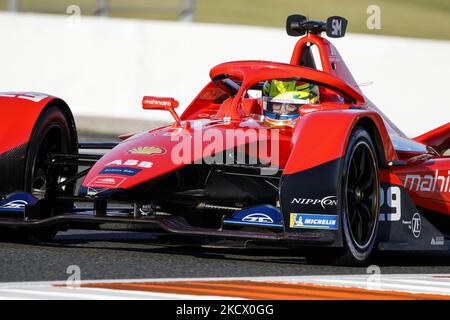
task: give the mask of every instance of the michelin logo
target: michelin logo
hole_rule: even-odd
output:
[[[300,228],[319,229],[323,229],[338,230],[338,215],[325,215],[311,214],[295,213],[291,213],[290,218],[290,228]]]

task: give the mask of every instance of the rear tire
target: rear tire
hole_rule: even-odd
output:
[[[379,191],[380,187],[378,159],[374,144],[368,132],[363,128],[358,126],[353,130],[348,143],[344,159],[340,196],[341,220],[341,226],[344,248],[310,248],[306,255],[307,259],[313,263],[358,266],[367,265],[375,247],[379,221]]]

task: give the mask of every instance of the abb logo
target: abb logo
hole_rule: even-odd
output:
[[[108,166],[114,165],[121,166],[126,166],[144,168],[151,168],[153,165],[153,163],[148,161],[141,161],[132,159],[126,160],[122,160],[118,159],[120,160],[115,160],[108,163],[105,165]]]

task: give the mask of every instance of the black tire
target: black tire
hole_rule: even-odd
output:
[[[73,183],[66,185],[63,191],[57,192],[53,190],[49,190],[49,186],[53,185],[62,179],[76,174],[78,168],[75,166],[55,166],[51,167],[47,164],[50,153],[77,153],[78,143],[76,129],[73,119],[66,114],[62,108],[55,105],[46,108],[44,112],[40,115],[34,127],[28,146],[25,164],[24,177],[24,191],[29,192],[39,199],[43,198],[48,192],[55,193],[51,196],[60,194],[73,195],[75,184]],[[44,241],[49,241],[56,235],[57,229],[53,228],[47,228],[25,232],[26,239],[33,242]],[[67,209],[73,205],[69,203],[62,210]],[[56,211],[51,214],[58,214],[63,212]],[[45,215],[50,213],[42,213]]]
[[[379,219],[379,191],[380,187],[378,158],[374,144],[368,132],[363,128],[358,126],[353,130],[348,142],[343,164],[341,185],[340,190],[341,226],[344,248],[311,248],[306,255],[308,260],[313,263],[358,266],[367,265],[375,248]]]
[[[76,130],[73,121],[67,118],[66,114],[60,107],[54,106],[49,106],[41,115],[36,123],[30,140],[28,144],[27,156],[25,165],[24,186],[24,190],[32,194],[38,198],[42,198],[45,193],[47,185],[56,183],[58,179],[75,174],[77,170],[76,166],[56,166],[49,170],[49,166],[46,162],[51,153],[76,153],[78,144]],[[64,191],[65,194],[73,194],[74,184],[69,184]]]

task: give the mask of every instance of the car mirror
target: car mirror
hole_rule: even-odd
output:
[[[144,96],[142,101],[142,105],[143,109],[167,110],[171,108],[175,108],[179,105],[178,101],[173,98],[164,97]]]
[[[170,112],[174,118],[175,120],[175,126],[179,126],[181,121],[181,120],[177,113],[175,112],[174,108],[178,107],[179,103],[178,101],[173,98],[166,97],[144,96],[142,100],[142,105],[143,109],[154,110],[166,110]]]

